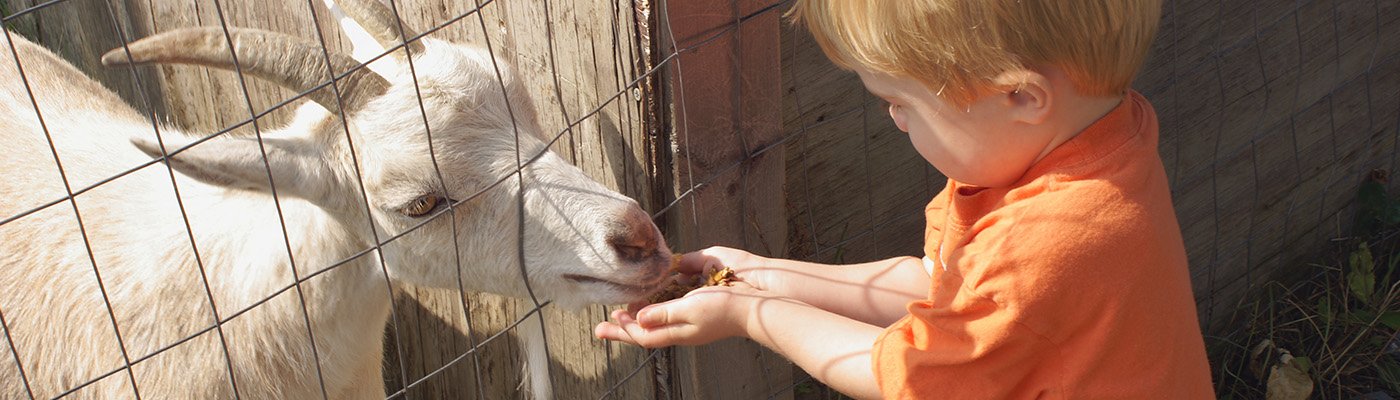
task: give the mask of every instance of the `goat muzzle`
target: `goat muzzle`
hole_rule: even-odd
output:
[[[630,263],[642,263],[658,255],[662,242],[659,232],[646,213],[635,206],[630,206],[622,214],[615,230],[608,235],[607,243],[612,247],[620,261]]]

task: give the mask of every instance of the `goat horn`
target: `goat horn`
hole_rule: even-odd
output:
[[[414,31],[406,26],[402,26],[402,37],[399,33],[401,26],[393,11],[378,0],[335,0],[345,13],[359,24],[385,49],[389,49],[402,43],[407,47],[411,54],[422,54],[423,50],[422,43],[416,40],[408,41],[408,39],[418,36]]]
[[[325,58],[319,45],[290,36],[262,30],[230,28],[228,34],[237,53],[238,65],[244,72],[298,92],[310,90],[327,81],[327,70],[322,62]],[[130,60],[122,47],[106,52],[101,61],[106,66],[155,63],[200,65],[234,71],[236,67],[222,28],[202,27],[176,30],[148,37],[129,44]],[[385,79],[365,67],[337,81],[347,113],[352,113],[359,110],[372,99],[386,92],[389,85]],[[340,110],[334,94],[331,90],[314,90],[306,96],[334,113]],[[330,53],[330,61],[334,71],[346,71],[360,64],[344,54]]]

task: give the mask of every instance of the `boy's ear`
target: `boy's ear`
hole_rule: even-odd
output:
[[[1005,100],[1005,105],[1011,113],[1011,117],[1020,122],[1034,125],[1042,123],[1049,117],[1054,98],[1050,80],[1044,75],[1038,72],[1026,69],[1019,69],[1001,73],[994,80],[995,88]]]

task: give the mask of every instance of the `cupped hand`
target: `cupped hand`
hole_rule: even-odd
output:
[[[733,270],[739,279],[760,290],[772,290],[772,283],[769,278],[768,258],[755,255],[746,251],[727,247],[716,246],[684,254],[681,259],[678,268],[679,272],[687,274],[697,274],[711,270],[717,270],[727,267]]]
[[[738,282],[730,286],[714,286],[701,288],[687,294],[681,298],[636,309],[637,304],[625,310],[615,310],[611,315],[612,320],[599,323],[594,330],[595,336],[601,339],[615,340],[649,348],[665,347],[675,345],[699,345],[734,336],[744,336],[746,320],[754,302],[770,296],[763,291],[743,282]]]

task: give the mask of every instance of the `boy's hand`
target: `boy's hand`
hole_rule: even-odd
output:
[[[617,310],[612,313],[612,320],[599,323],[594,329],[595,336],[601,339],[616,340],[648,348],[655,348],[676,345],[699,345],[734,336],[747,336],[745,330],[749,312],[755,302],[772,296],[744,282],[737,282],[730,286],[714,286],[701,288],[687,294],[681,298],[662,303],[646,306],[634,312],[634,307],[624,310]]]
[[[770,260],[739,249],[717,246],[684,254],[677,269],[684,274],[698,274],[711,270],[719,270],[727,267],[734,271],[736,276],[742,281],[759,290],[773,290],[769,277],[769,268],[765,268]]]

